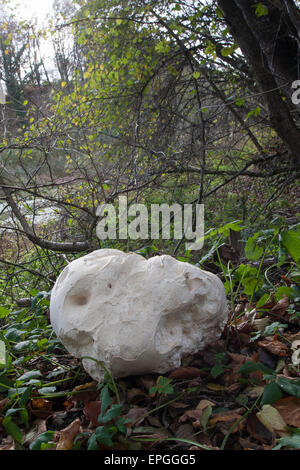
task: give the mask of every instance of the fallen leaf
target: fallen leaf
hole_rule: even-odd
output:
[[[23,443],[29,446],[38,436],[38,435],[47,431],[46,421],[42,419],[39,419],[35,420],[30,431],[26,434],[24,438]]]
[[[188,439],[194,441],[195,439],[195,432],[192,425],[189,423],[184,423],[186,424],[181,424],[177,429],[175,433],[175,435],[177,438],[184,439]]]
[[[279,412],[276,408],[268,404],[264,405],[263,404],[262,410],[256,413],[256,415],[259,420],[270,432],[283,431],[284,431],[286,424]]]
[[[258,308],[258,310],[263,309],[270,309],[274,308],[275,304],[275,295],[276,294],[272,293],[270,299],[264,304]]]
[[[261,332],[262,333],[263,333],[266,327],[270,324],[270,320],[266,317],[262,318],[258,318],[253,321],[253,325],[256,330]]]
[[[206,399],[202,399],[204,400],[201,400],[198,404],[196,408],[198,410],[203,410],[208,406],[213,406],[211,407],[215,406],[215,403],[212,402]]]
[[[151,413],[148,417],[147,415],[147,420],[151,426],[161,428],[162,424],[157,416],[151,415]]]
[[[94,401],[98,396],[99,393],[96,387],[98,383],[94,382],[90,382],[85,384],[77,386],[73,389],[73,392],[78,392],[78,394],[75,394],[70,397],[71,398],[66,401],[78,402],[79,401],[86,403],[90,401]]]
[[[74,391],[80,391],[88,389],[92,389],[96,387],[96,382],[91,382],[87,383],[77,386],[72,390]]]
[[[222,391],[226,389],[226,387],[217,383],[207,383],[206,385],[207,389],[214,391]]]
[[[154,376],[146,374],[147,375],[143,375],[138,378],[139,385],[147,391],[148,391],[154,386],[156,382]]]
[[[289,348],[286,344],[282,342],[281,342],[275,335],[271,341],[270,342],[267,338],[263,340],[258,342],[258,346],[263,348],[275,355],[278,356],[283,357],[287,355],[289,350]]]
[[[145,398],[149,396],[142,390],[134,387],[135,388],[131,388],[127,393],[127,399],[128,403],[133,404],[135,404],[145,399]]]
[[[253,442],[249,439],[245,438],[239,438],[239,442],[243,449],[244,450],[263,450],[262,446],[259,445]]]
[[[291,343],[292,343],[297,340],[300,340],[300,332],[294,333],[283,332],[282,335],[285,339]]]
[[[251,320],[248,319],[242,322],[237,325],[237,329],[239,333],[243,333],[250,334],[253,329],[253,325]]]
[[[287,425],[294,426],[300,428],[300,399],[293,396],[288,396],[290,397],[283,398],[273,403],[272,406],[276,408]]]
[[[78,433],[79,433],[80,425],[80,419],[78,418],[71,423],[71,424],[61,431],[60,430],[60,435],[59,440],[56,447],[56,450],[70,450],[73,448],[74,440]]]
[[[201,426],[200,422],[203,412],[203,410],[195,409],[197,410],[189,410],[184,413],[179,419],[178,421],[180,424],[185,423],[189,420],[191,420],[193,425],[194,428],[195,426],[198,430]]]
[[[42,398],[38,398],[36,399],[32,399],[31,401],[31,405],[34,410],[43,410],[48,411],[52,410],[52,402],[48,400]]]
[[[8,435],[7,437],[3,438],[2,438],[0,446],[0,450],[15,450],[15,442],[12,436]]]
[[[273,433],[269,431],[269,429],[265,427],[262,423],[257,417],[254,411],[248,415],[247,420],[247,430],[251,437],[252,437],[258,441],[263,444],[271,444],[275,441],[274,440],[275,437]]]
[[[184,366],[178,368],[174,370],[169,374],[169,378],[176,379],[191,379],[199,377],[201,374],[200,370],[198,368],[186,366]]]
[[[52,414],[52,402],[48,400],[41,398],[38,398],[30,400],[29,407],[31,413],[34,417],[42,419],[47,418]]]
[[[144,417],[147,413],[148,412],[147,408],[140,407],[138,406],[134,406],[134,407],[130,409],[126,415],[123,417],[129,420],[128,426],[132,427],[132,426],[141,424],[144,419]]]
[[[243,387],[244,385],[241,383],[235,382],[237,383],[232,383],[232,384],[226,387],[226,391],[230,394],[235,394],[240,391]]]
[[[163,441],[165,438],[170,437],[170,433],[164,428],[156,429],[158,428],[146,427],[143,428],[141,428],[140,433],[136,433],[133,440],[142,441],[143,447],[144,449],[148,449],[153,447],[155,444],[156,446],[159,441]],[[142,432],[144,428],[145,432]]]
[[[259,347],[257,352],[258,354],[258,362],[259,362],[273,370],[275,370],[277,367],[278,362],[279,358],[263,347]]]
[[[4,398],[6,399],[0,400],[0,411],[9,403],[9,399],[8,398]]]
[[[271,313],[279,317],[283,316],[285,313],[289,305],[289,300],[287,296],[283,296],[283,298],[279,300],[277,304],[270,310]]]
[[[91,426],[95,427],[99,426],[98,417],[100,413],[101,409],[101,402],[99,401],[92,401],[87,403],[86,403],[83,410],[86,417],[90,422]]]
[[[210,417],[209,424],[211,426],[213,426],[218,423],[231,423],[235,421],[241,420],[240,422],[236,424],[236,425],[232,431],[234,433],[243,428],[245,421],[241,414],[235,411],[229,411],[227,412],[223,412],[215,414],[211,419]]]
[[[264,387],[262,386],[247,386],[243,393],[244,393],[251,398],[256,398],[262,395],[264,391]]]
[[[196,439],[199,444],[204,445],[207,447],[208,447],[213,450],[220,450],[219,448],[215,447],[213,447],[212,443],[208,435],[204,433],[202,433],[195,436],[190,440],[193,440],[195,442]],[[201,447],[197,446],[192,446],[187,450],[203,450]]]
[[[180,402],[172,402],[174,403],[170,403],[169,407],[170,405],[171,408],[182,409],[189,407],[189,404],[188,403]]]
[[[237,383],[240,379],[240,375],[238,371],[242,365],[246,362],[250,361],[253,359],[251,357],[236,353],[227,352],[227,356],[231,359],[231,361],[229,365],[229,369],[225,374],[225,375],[224,379],[227,386],[228,387],[233,384]]]

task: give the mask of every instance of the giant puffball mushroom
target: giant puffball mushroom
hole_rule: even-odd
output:
[[[224,286],[217,276],[188,263],[181,262],[168,255],[157,256],[147,259],[135,253],[126,253],[113,249],[100,249],[73,261],[61,272],[51,293],[50,310],[50,320],[55,332],[69,352],[76,357],[90,356],[104,364],[115,378],[150,373],[163,374],[180,366],[182,357],[197,352],[220,337],[227,320],[227,306]],[[83,366],[93,379],[102,382],[105,372],[99,363],[89,359],[83,359]]]

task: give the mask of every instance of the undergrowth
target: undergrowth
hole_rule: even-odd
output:
[[[299,331],[300,313],[300,224],[286,226],[273,224],[267,229],[249,232],[239,220],[205,233],[206,253],[196,256],[191,252],[180,253],[178,260],[191,262],[202,268],[212,268],[222,279],[227,293],[229,312],[227,324],[219,341],[204,350],[183,359],[182,367],[162,376],[153,375],[136,376],[115,380],[105,366],[105,380],[99,384],[91,380],[83,370],[81,359],[70,356],[52,330],[49,320],[50,291],[33,291],[29,306],[17,309],[0,306],[0,448],[32,450],[57,449],[156,449],[281,449],[300,448],[300,335]],[[241,234],[243,253],[238,258],[223,255],[230,230]],[[141,247],[137,252],[147,257],[157,253],[157,245]]]

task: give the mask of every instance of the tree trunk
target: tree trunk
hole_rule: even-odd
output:
[[[300,116],[300,106],[293,103],[291,98],[293,93],[292,83],[299,78],[300,48],[300,39],[298,26],[300,22],[300,12],[292,0],[278,1],[264,1],[263,5],[268,8],[260,17],[256,9],[256,4],[251,0],[217,0],[224,13],[225,20],[229,27],[232,35],[242,51],[252,70],[258,85],[263,95],[268,108],[271,125],[286,145],[295,167],[299,166],[300,160],[300,131],[296,123]]]

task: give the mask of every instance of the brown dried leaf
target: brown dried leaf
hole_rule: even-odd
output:
[[[148,395],[142,390],[138,388],[131,388],[127,393],[127,399],[128,403],[133,404],[135,404],[145,399]]]
[[[270,312],[275,315],[280,317],[284,315],[289,305],[289,300],[287,296],[283,296],[283,298],[279,300],[277,304],[272,308]]]
[[[300,399],[293,396],[288,397],[278,400],[271,406],[275,407],[282,417],[286,424],[291,426],[300,427]]]
[[[258,342],[258,346],[263,348],[275,355],[277,356],[284,357],[288,354],[289,350],[288,346],[284,343],[279,340],[275,335],[271,341],[267,339],[267,338],[263,340]]]
[[[138,379],[139,385],[143,388],[148,391],[154,386],[156,382],[154,376],[146,374],[141,376]]]
[[[4,398],[6,399],[0,400],[0,411],[9,403],[9,399],[8,398]]]
[[[275,293],[271,294],[271,297],[268,302],[259,307],[259,309],[257,310],[266,309],[272,309],[275,305],[275,294],[273,294]]]
[[[179,419],[178,422],[182,424],[189,420],[189,419],[193,421],[199,421],[199,424],[202,416],[203,410],[204,409],[197,409],[195,410],[189,410],[184,413]]]
[[[101,409],[101,402],[99,401],[93,401],[86,403],[83,410],[87,420],[89,420],[92,427],[96,427],[99,425],[98,421],[98,417],[100,413]]]
[[[81,401],[85,403],[96,400],[96,399],[99,395],[99,393],[96,388],[97,384],[96,382],[91,382],[75,387],[73,391],[78,391],[78,393],[71,396],[67,400],[67,402],[70,402],[75,403],[79,401]]]
[[[282,335],[285,339],[291,343],[292,343],[296,340],[300,340],[300,331],[296,333],[291,334],[293,333],[283,332]]]
[[[193,379],[199,377],[201,373],[199,369],[194,367],[187,366],[183,366],[174,370],[169,374],[169,378],[176,379]]]
[[[191,406],[187,403],[181,402],[176,402],[178,401],[172,403],[171,402],[169,406],[172,408],[179,409],[183,409],[188,407]]]
[[[244,450],[263,450],[263,447],[253,442],[249,439],[245,438],[239,438],[239,442],[243,449]]]
[[[230,368],[230,370],[226,372],[224,377],[227,387],[238,382],[240,378],[240,374],[237,372],[244,363],[252,360],[251,357],[236,353],[227,352],[227,356],[231,359],[231,363],[229,364]]]
[[[267,429],[259,420],[257,417],[255,412],[251,412],[247,418],[247,431],[249,432],[250,436],[257,440],[258,441],[263,444],[270,444],[274,442],[274,438],[275,438],[274,434]]]
[[[194,441],[195,441],[196,437],[195,436],[195,432],[191,424],[189,423],[184,423],[186,424],[182,424],[176,429],[175,434],[176,437],[182,439],[188,439]]]
[[[245,420],[239,412],[235,411],[229,411],[227,412],[215,414],[211,419],[210,417],[209,424],[211,426],[213,426],[218,423],[232,423],[241,419],[242,420],[238,423],[237,423],[232,432],[234,433],[243,428],[245,421]]]
[[[40,434],[46,431],[47,429],[46,422],[47,421],[42,419],[38,419],[34,421],[32,428],[26,435],[24,439],[23,444],[25,444],[29,446],[38,436]]]
[[[197,410],[201,410],[202,411],[208,406],[213,406],[211,407],[215,406],[215,403],[212,402],[206,399],[201,399],[196,408]]]
[[[38,398],[36,399],[32,399],[31,402],[32,409],[36,410],[51,411],[52,409],[52,402],[43,398]]]
[[[8,435],[8,436],[2,439],[1,442],[0,446],[0,450],[15,450],[15,442],[12,436]]]
[[[75,437],[76,437],[79,431],[80,427],[80,420],[81,419],[77,418],[67,427],[61,431],[60,430],[60,435],[59,440],[56,447],[56,450],[71,450],[73,446]]]
[[[225,386],[218,383],[215,383],[211,382],[206,384],[207,389],[213,391],[222,391],[226,389],[226,387]]]
[[[237,326],[237,330],[241,333],[250,334],[253,329],[253,325],[251,320],[247,319],[247,320],[240,322]]]
[[[138,425],[142,423],[144,420],[144,416],[147,414],[148,410],[149,409],[137,406],[134,406],[134,407],[130,409],[128,413],[124,416],[126,419],[130,420],[128,426]]]

